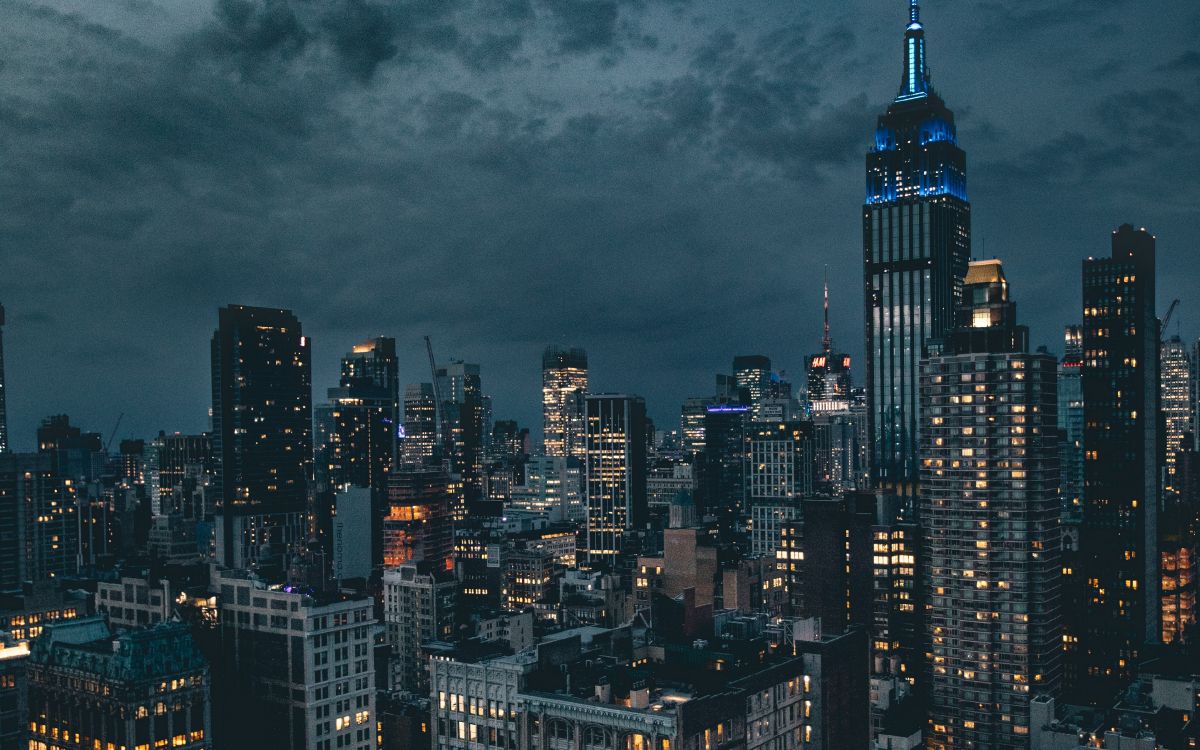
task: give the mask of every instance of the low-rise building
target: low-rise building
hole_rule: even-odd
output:
[[[96,612],[106,615],[113,627],[130,628],[160,623],[170,618],[175,592],[169,580],[150,581],[146,578],[122,577],[116,581],[98,581],[95,597]]]
[[[167,747],[200,750],[212,747],[209,668],[185,624],[167,623],[131,630],[114,635],[102,617],[89,617],[49,624],[31,646],[28,662],[29,748],[122,748],[138,750]]]
[[[0,631],[8,632],[18,640],[32,640],[40,634],[45,625],[93,614],[92,597],[85,592],[77,590],[63,590],[56,581],[43,581],[31,584],[27,583],[19,590],[0,594]]]
[[[27,722],[28,711],[27,700],[27,662],[30,651],[28,641],[14,639],[9,633],[0,632],[0,748],[17,748],[21,742]]]

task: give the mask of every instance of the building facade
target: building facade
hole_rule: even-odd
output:
[[[545,455],[549,456],[566,457],[571,456],[582,461],[586,458],[586,442],[584,426],[585,410],[585,399],[588,387],[588,363],[586,351],[580,348],[565,348],[551,345],[543,352],[542,363],[543,382],[542,387],[544,440]]]
[[[582,463],[574,457],[546,455],[529,457],[524,466],[524,483],[511,489],[509,507],[519,510],[543,514],[553,523],[568,521],[578,523],[585,521],[587,515],[582,494]]]
[[[1111,257],[1083,261],[1083,294],[1084,508],[1080,532],[1079,577],[1084,586],[1084,617],[1071,634],[1079,639],[1072,662],[1077,674],[1071,679],[1083,699],[1105,701],[1131,681],[1146,643],[1156,643],[1161,635],[1159,604],[1160,566],[1158,547],[1159,469],[1159,325],[1155,308],[1155,237],[1125,224],[1113,232]]]
[[[18,589],[27,581],[35,582],[75,574],[80,566],[78,493],[80,488],[78,482],[62,476],[53,469],[51,457],[45,453],[31,454],[4,453],[0,457],[0,590]]]
[[[347,485],[370,488],[381,495],[385,491],[387,475],[396,466],[400,415],[400,404],[395,339],[380,337],[355,346],[342,358],[339,385],[327,391],[328,402],[316,409],[316,441],[315,480],[322,489],[338,488]]]
[[[0,454],[7,453],[10,449],[7,420],[6,403],[7,397],[4,372],[3,333],[3,328],[5,324],[5,313],[3,305],[0,305]]]
[[[884,115],[879,116],[874,145],[866,158],[866,197],[863,214],[865,309],[867,349],[868,428],[873,449],[872,464],[878,485],[908,492],[918,476],[919,414],[919,364],[930,352],[930,344],[954,326],[954,316],[970,254],[970,210],[966,188],[966,155],[958,145],[953,114],[933,90],[926,61],[925,30],[919,18],[916,0],[912,2],[904,39],[903,74],[900,91]]]
[[[218,561],[231,568],[245,568],[258,563],[263,556],[278,560],[289,546],[303,540],[313,457],[311,386],[311,345],[291,311],[231,305],[219,310],[219,326],[212,339],[212,441],[215,473],[214,488],[220,505],[218,529]]]
[[[96,611],[107,616],[108,622],[115,627],[127,629],[156,624],[168,620],[171,615],[175,592],[169,580],[163,579],[156,581],[130,576],[124,576],[115,581],[98,581],[95,602]]]
[[[209,668],[185,624],[167,623],[113,635],[101,618],[82,618],[50,625],[31,646],[28,664],[29,747],[72,749],[120,747],[132,750],[167,747],[202,750],[213,747]]]
[[[432,467],[407,467],[389,476],[386,513],[383,519],[382,544],[382,559],[384,567],[393,568],[415,561],[425,561],[434,566],[443,569],[449,568],[453,547],[452,515],[455,504],[457,485],[443,469]]]
[[[1171,336],[1160,347],[1160,389],[1161,406],[1164,417],[1164,447],[1165,471],[1164,490],[1171,495],[1178,491],[1176,460],[1186,434],[1194,432],[1190,357],[1186,346],[1179,336]]]
[[[437,406],[432,383],[416,383],[407,385],[404,394],[403,439],[401,443],[401,463],[410,466],[418,466],[428,464],[434,460],[435,454],[441,456],[441,448],[438,444]]]
[[[436,640],[449,640],[453,633],[458,584],[451,573],[420,562],[415,562],[384,571],[383,579],[385,635],[393,653],[391,683],[394,690],[418,696],[428,696],[430,687],[428,666],[421,649],[423,643]]]
[[[1058,424],[1060,440],[1060,482],[1064,512],[1076,518],[1083,512],[1084,458],[1083,439],[1084,417],[1082,379],[1082,328],[1078,326],[1067,326],[1064,335],[1064,355],[1059,364],[1058,389]]]
[[[1062,679],[1061,542],[1061,504],[1058,496],[1057,363],[1051,355],[1028,353],[1028,330],[1016,323],[1016,310],[999,260],[972,262],[966,277],[960,325],[948,338],[942,352],[922,365],[922,426],[920,492],[924,580],[928,582],[927,637],[930,705],[928,748],[1027,748],[1031,729],[1030,700],[1035,693],[1057,694]]]
[[[242,574],[227,571],[213,580],[219,595],[219,657],[214,678],[219,747],[233,750],[269,747],[370,750],[376,749],[374,630],[373,600],[368,597],[348,597],[309,590],[301,586],[269,586]]]
[[[648,512],[646,492],[647,463],[646,458],[646,409],[644,399],[631,395],[606,394],[588,396],[586,400],[586,429],[587,451],[586,477],[587,527],[587,559],[589,564],[613,566],[628,533],[644,524]]]

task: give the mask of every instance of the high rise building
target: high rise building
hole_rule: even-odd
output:
[[[238,750],[266,747],[371,750],[376,749],[374,632],[377,626],[370,597],[324,593],[303,585],[268,586],[239,572],[225,571],[214,578],[213,584],[220,593],[219,624],[220,659],[214,660],[214,706],[220,747]]]
[[[549,456],[572,456],[583,461],[586,456],[586,443],[584,425],[585,401],[588,385],[588,363],[586,351],[580,348],[564,348],[550,345],[543,353],[542,362],[543,383],[542,388],[545,454]]]
[[[680,433],[682,444],[682,453],[685,458],[690,459],[704,452],[705,448],[705,430],[704,423],[707,409],[713,402],[713,398],[697,397],[692,397],[687,399],[681,407],[680,424]]]
[[[382,565],[387,568],[393,568],[414,561],[424,561],[436,568],[444,570],[450,567],[453,547],[452,515],[457,485],[444,470],[436,467],[407,467],[390,475],[387,490],[387,504],[382,533]]]
[[[871,494],[851,493],[842,498],[811,498],[803,501],[798,519],[787,522],[781,528],[780,545],[774,553],[777,568],[785,578],[789,611],[792,616],[820,618],[823,631],[832,634],[841,633],[854,626],[870,629],[874,616],[873,527],[876,520],[875,498]]]
[[[790,500],[796,503],[813,493],[813,425],[808,421],[795,421],[779,423],[756,423],[749,426],[745,456],[745,489],[748,506],[762,501]]]
[[[1191,393],[1193,436],[1195,442],[1189,447],[1200,448],[1200,339],[1192,344],[1190,361],[1191,365]]]
[[[1031,729],[1030,700],[1034,692],[1056,694],[1062,678],[1061,546],[1062,542],[1056,414],[1056,360],[1050,355],[1028,353],[1028,329],[1018,323],[1001,262],[990,259],[969,264],[958,327],[947,336],[942,352],[922,365],[920,512],[923,541],[923,580],[927,582],[927,629],[930,712],[927,748],[1027,748]]]
[[[1160,380],[1161,402],[1165,425],[1165,491],[1173,494],[1177,489],[1176,455],[1183,445],[1184,435],[1194,432],[1190,358],[1186,346],[1179,336],[1172,336],[1163,343],[1160,350]]]
[[[545,456],[530,456],[525,466],[525,482],[513,488],[509,504],[511,508],[545,515],[553,523],[566,521],[576,523],[584,523],[587,514],[582,495],[582,474],[580,462],[573,457]]]
[[[105,470],[106,456],[103,438],[99,433],[92,432],[84,433],[79,427],[72,425],[68,415],[53,415],[43,420],[37,430],[38,452],[49,457],[51,471],[60,476],[78,482],[89,482],[100,479]]]
[[[456,361],[438,368],[439,390],[442,399],[441,410],[444,430],[443,437],[451,471],[460,477],[463,490],[464,509],[478,510],[483,497],[483,468],[485,424],[485,402],[482,389],[479,365]]]
[[[71,575],[78,571],[80,563],[79,483],[53,471],[51,458],[47,453],[31,454],[7,453],[0,456],[0,590],[18,589],[26,581],[39,581]]]
[[[870,447],[867,437],[867,409],[859,390],[848,399],[824,400],[815,404],[812,412],[815,458],[814,490],[819,493],[839,495],[852,490],[864,490],[870,487]]]
[[[331,522],[331,572],[333,580],[368,579],[372,570],[380,561],[382,555],[376,551],[375,543],[365,544],[363,540],[372,539],[376,517],[376,504],[372,491],[368,488],[351,486],[341,489],[334,493]]]
[[[182,487],[187,476],[212,475],[213,466],[211,438],[209,434],[187,435],[177,433],[169,435],[161,432],[148,448],[150,457],[147,481],[153,510],[159,514],[166,513],[164,498],[170,498],[175,489]]]
[[[47,625],[42,635],[33,643],[28,660],[29,748],[182,748],[186,750],[206,750],[214,746],[211,716],[209,667],[184,623],[166,623],[113,635],[102,617],[89,617]],[[236,727],[225,727],[226,737],[235,735]],[[224,741],[221,747],[237,747]]]
[[[772,395],[771,390],[772,364],[768,357],[761,355],[739,355],[734,358],[732,367],[734,383],[739,390],[743,390],[748,397],[748,404],[751,408],[753,421],[759,420],[763,402]]]
[[[919,18],[916,0],[912,0],[904,38],[903,73],[900,91],[885,113],[879,117],[873,148],[866,156],[866,195],[863,217],[868,413],[875,479],[880,486],[907,492],[918,477],[919,414],[919,364],[929,355],[931,342],[942,337],[954,324],[954,314],[970,254],[970,210],[966,188],[966,155],[957,143],[953,113],[932,88],[926,58],[925,30]]]
[[[871,631],[872,639],[873,676],[912,685],[916,682],[923,658],[925,637],[922,628],[922,604],[924,587],[918,586],[921,545],[920,527],[914,522],[909,504],[897,496],[886,494],[875,496],[877,507],[876,523],[872,530],[873,541],[874,621]]]
[[[505,610],[520,611],[547,600],[556,587],[554,572],[556,562],[554,553],[547,548],[528,548],[505,550],[501,564],[503,583],[501,594],[501,605]]]
[[[212,338],[212,445],[215,471],[214,486],[220,507],[217,529],[217,562],[229,567],[243,568],[281,556],[289,546],[303,540],[312,466],[311,347],[299,321],[290,311],[232,305],[219,310],[219,325]]]
[[[750,541],[750,555],[774,557],[781,544],[783,530],[787,524],[801,519],[801,498],[751,498],[750,515],[748,526]],[[780,562],[780,570],[786,570],[785,563]]]
[[[1177,643],[1189,640],[1196,622],[1197,590],[1196,570],[1197,554],[1197,539],[1195,507],[1176,492],[1165,497],[1160,519],[1161,615],[1161,640],[1165,643]]]
[[[387,476],[394,466],[397,458],[397,439],[400,411],[398,369],[394,338],[379,337],[353,347],[342,359],[339,387],[328,389],[328,403],[318,407],[316,420],[318,432],[315,468],[317,485],[323,489],[346,486],[367,487],[381,494],[386,488]]]
[[[400,446],[402,464],[414,466],[429,464],[442,454],[437,443],[437,406],[432,383],[417,383],[406,386],[404,397],[403,438]]]
[[[1075,518],[1082,513],[1084,474],[1084,451],[1083,447],[1084,415],[1082,380],[1082,327],[1073,325],[1066,327],[1064,356],[1059,364],[1058,377],[1058,425],[1060,441],[1060,488],[1064,513]]]
[[[5,313],[3,305],[0,305],[0,455],[11,450],[8,433],[6,405],[6,392],[4,363],[3,330],[5,323]]]
[[[396,568],[385,570],[383,575],[385,636],[393,652],[391,683],[392,689],[425,697],[431,693],[428,664],[422,654],[421,644],[433,640],[449,640],[453,633],[458,584],[452,573],[423,562],[411,562]]]
[[[705,437],[704,458],[700,480],[700,505],[703,513],[717,515],[723,529],[733,529],[746,506],[746,471],[749,460],[749,440],[752,429],[753,407],[739,404],[714,404],[707,407],[704,423]]]
[[[1134,677],[1145,645],[1160,639],[1159,606],[1160,563],[1158,549],[1159,467],[1159,323],[1155,313],[1155,237],[1126,224],[1113,232],[1111,258],[1089,258],[1083,262],[1083,293],[1084,509],[1080,531],[1079,578],[1084,584],[1082,622],[1070,627],[1079,640],[1072,662],[1072,686],[1083,700],[1108,701]]]
[[[586,478],[587,531],[588,563],[593,566],[613,566],[629,533],[643,526],[647,516],[646,406],[642,397],[620,394],[588,395],[586,402],[586,437],[587,445]]]
[[[828,280],[826,276],[824,287],[824,322],[822,344],[822,352],[809,357],[808,384],[808,402],[813,403],[835,399],[846,400],[850,398],[851,383],[850,356],[835,351],[829,325],[829,295]]]

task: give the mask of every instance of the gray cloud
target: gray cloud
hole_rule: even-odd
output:
[[[208,395],[207,344],[219,305],[234,302],[291,306],[314,338],[318,399],[345,348],[367,334],[395,334],[404,348],[404,378],[425,378],[419,335],[433,334],[439,353],[480,361],[500,415],[537,423],[537,353],[550,340],[590,347],[597,387],[645,392],[657,420],[669,423],[683,396],[706,392],[734,352],[761,350],[795,373],[819,337],[819,270],[829,262],[834,289],[834,333],[856,356],[859,350],[861,161],[876,115],[895,91],[902,21],[874,24],[879,8],[865,0],[800,11],[773,3],[754,12],[722,3],[373,0],[219,0],[203,18],[156,5],[154,37],[126,15],[71,16],[39,2],[9,2],[0,40],[7,54],[0,72],[0,219],[10,412],[18,445],[29,444],[37,419],[63,410],[97,430],[125,411],[128,434],[203,428]],[[1109,226],[1137,212],[1165,238],[1185,235],[1195,212],[1176,196],[1191,178],[1170,149],[1195,140],[1184,126],[1196,119],[1196,95],[1180,74],[1146,84],[1152,64],[1189,73],[1188,42],[1158,28],[1130,32],[1159,35],[1161,60],[1117,66],[1100,50],[1079,56],[1078,70],[1108,72],[1105,90],[1066,83],[1032,61],[1016,86],[999,64],[1016,65],[1033,44],[1016,34],[1003,54],[968,46],[982,32],[973,13],[932,1],[924,8],[942,92],[956,109],[971,161],[977,237],[989,237],[988,252],[1014,258],[1009,274],[1019,299],[1056,298],[1044,313],[1023,304],[1043,341],[1074,313],[1071,300],[1052,287],[1074,288],[1077,258],[1101,247]],[[1108,20],[1100,11],[1052,20],[1079,38]],[[1039,264],[1051,250],[1065,259],[1047,274]],[[1196,283],[1195,271],[1175,271],[1179,284]]]

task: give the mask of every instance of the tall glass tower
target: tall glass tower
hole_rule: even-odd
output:
[[[543,405],[545,454],[549,456],[567,457],[572,456],[583,461],[586,457],[586,443],[584,435],[584,402],[588,385],[588,363],[586,351],[581,348],[565,348],[551,345],[543,352]]]
[[[932,88],[926,58],[925,35],[916,0],[910,0],[909,20],[904,37],[903,76],[899,93],[878,121],[873,149],[866,155],[866,194],[863,216],[865,309],[869,427],[873,449],[872,464],[875,484],[908,495],[918,477],[919,409],[919,365],[930,354],[930,346],[952,327],[970,255],[970,209],[966,189],[966,155],[957,143],[953,114]]]
[[[0,454],[6,453],[10,450],[7,425],[6,412],[6,397],[4,371],[3,348],[3,328],[5,321],[4,307],[0,304]]]

